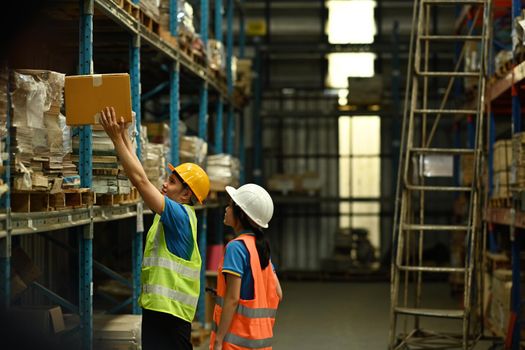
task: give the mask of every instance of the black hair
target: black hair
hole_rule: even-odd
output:
[[[232,205],[234,216],[239,219],[244,229],[249,229],[255,234],[256,240],[256,248],[258,253],[261,269],[263,270],[269,265],[270,255],[271,255],[269,243],[266,239],[262,228],[252,223],[252,222],[246,213],[232,200]]]

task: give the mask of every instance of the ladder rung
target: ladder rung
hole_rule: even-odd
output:
[[[470,226],[460,225],[446,225],[418,224],[403,224],[401,228],[405,230],[416,231],[420,231],[418,230],[425,231],[468,231],[469,227]]]
[[[420,40],[439,41],[475,41],[482,40],[483,36],[475,35],[421,35],[423,36],[419,36]]]
[[[447,192],[466,192],[471,191],[472,187],[454,186],[434,186],[412,185],[406,185],[406,186],[409,190],[420,191],[426,191]]]
[[[407,315],[422,316],[444,318],[463,318],[464,314],[465,314],[463,310],[443,309],[430,309],[416,308],[396,307],[395,310],[398,313]]]
[[[398,267],[398,269],[404,271],[426,272],[445,273],[463,273],[467,270],[466,269],[461,267],[441,267],[419,266],[408,266],[402,265]]]
[[[421,72],[417,72],[416,74],[420,76],[427,77],[479,77],[479,72],[438,72],[425,71]]]
[[[436,109],[414,109],[414,113],[417,114],[448,114],[452,115],[459,114],[473,115],[477,114],[477,110],[457,109],[452,110]]]
[[[474,149],[454,148],[410,148],[409,151],[420,154],[474,154],[475,150]]]

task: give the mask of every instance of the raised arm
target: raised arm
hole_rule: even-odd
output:
[[[158,214],[162,213],[164,205],[164,197],[154,185],[149,181],[145,172],[140,162],[133,151],[127,133],[123,133],[122,128],[126,127],[122,117],[118,122],[113,107],[107,107],[102,110],[101,114],[100,123],[112,141],[114,145],[125,172],[129,179],[139,192],[147,206],[153,211]]]

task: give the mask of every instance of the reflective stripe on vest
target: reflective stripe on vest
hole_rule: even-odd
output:
[[[196,305],[198,301],[198,297],[195,297],[163,286],[157,285],[152,285],[144,284],[142,290],[144,293],[155,294],[160,295],[179,302],[189,305]]]
[[[277,309],[265,308],[255,308],[257,309],[247,307],[243,305],[239,304],[237,308],[236,313],[249,318],[276,318]],[[216,299],[216,304],[222,307],[224,306],[224,298],[217,296]]]
[[[144,257],[143,260],[143,266],[157,266],[169,269],[173,272],[192,279],[200,278],[200,270],[196,270],[178,263],[175,261],[160,257]]]
[[[238,336],[231,333],[227,333],[224,338],[224,342],[230,343],[234,345],[241,346],[241,347],[254,349],[271,347],[273,338],[259,339],[250,339]],[[217,332],[218,328],[217,324],[213,321],[212,328],[212,332]]]

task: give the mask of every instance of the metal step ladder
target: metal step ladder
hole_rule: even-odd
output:
[[[480,187],[483,134],[484,97],[490,28],[491,0],[460,1],[448,0],[414,0],[413,17],[406,91],[395,207],[392,248],[390,332],[389,349],[472,349],[482,333],[481,273],[481,194]],[[464,235],[465,247],[465,258],[462,266],[425,266],[423,251],[426,239],[438,236],[442,238],[451,235]],[[439,275],[462,274],[464,285],[463,298],[457,309],[440,309],[424,298],[424,292],[433,286],[427,286],[427,277]],[[476,34],[473,24],[463,34],[437,35],[431,32],[433,11],[454,11],[458,5],[470,5],[475,14],[472,23],[483,21]],[[438,220],[429,214],[428,207],[435,207],[438,201],[440,207],[451,208],[458,195],[467,196],[468,213],[463,221],[458,223],[447,220]],[[446,131],[450,134],[451,122],[465,120],[470,117],[475,126],[474,139],[470,147],[461,148],[449,144],[451,137],[446,137]],[[472,184],[460,185],[449,175],[443,175],[460,156],[472,156]],[[450,97],[454,84],[459,79],[477,80],[477,88],[473,102],[466,108]],[[453,67],[442,71],[432,71],[430,62],[434,54],[444,55],[443,48],[446,44],[452,56],[457,55],[457,46],[461,45],[462,49]],[[464,72],[462,66],[466,50],[466,43],[477,43],[479,50],[479,70]],[[433,177],[429,169],[435,161],[441,161],[445,165],[437,167],[438,177]]]

